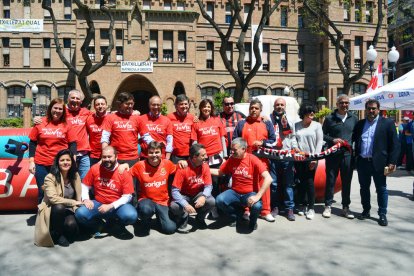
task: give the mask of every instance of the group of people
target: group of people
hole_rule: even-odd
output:
[[[294,122],[286,113],[286,101],[281,97],[275,100],[273,113],[262,117],[262,103],[256,99],[250,100],[248,117],[234,110],[234,101],[231,96],[223,98],[223,112],[216,115],[214,103],[208,99],[200,101],[198,118],[189,112],[189,99],[184,95],[178,95],[175,100],[176,111],[166,116],[161,114],[162,99],[156,95],[149,99],[149,113],[142,115],[133,110],[134,96],[124,91],[116,99],[117,112],[109,113],[106,98],[100,95],[93,100],[94,112],[82,107],[82,92],[71,90],[66,106],[61,99],[52,99],[45,118],[37,118],[29,137],[30,172],[34,173],[39,190],[39,209],[36,221],[35,244],[39,246],[68,245],[75,239],[80,229],[97,237],[105,231],[128,235],[125,225],[137,225],[143,235],[149,235],[154,214],[163,234],[171,234],[177,231],[188,232],[193,214],[192,226],[201,229],[207,228],[206,217],[216,218],[227,217],[231,226],[242,227],[249,233],[257,229],[257,218],[272,222],[283,211],[289,221],[295,221],[295,211],[310,220],[315,216],[314,205],[315,199],[314,178],[317,164],[315,160],[300,161],[272,160],[256,157],[253,152],[262,147],[312,154],[321,152],[324,142],[329,147],[338,143],[354,143],[363,210],[359,218],[364,219],[370,216],[370,200],[369,187],[373,176],[378,194],[379,224],[386,226],[387,194],[384,167],[394,168],[398,157],[398,142],[392,122],[379,116],[379,101],[369,100],[366,104],[366,119],[360,121],[348,111],[349,99],[346,95],[338,96],[336,110],[325,119],[323,126],[314,120],[315,106],[303,103],[299,110],[300,122]],[[330,217],[335,181],[341,171],[343,215],[351,220],[354,216],[350,209],[350,190],[354,158],[349,151],[327,156],[326,165],[327,176],[324,217]],[[299,179],[296,194],[294,187],[295,179]]]

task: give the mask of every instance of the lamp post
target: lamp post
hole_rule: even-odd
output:
[[[373,70],[373,66],[375,61],[377,57],[377,52],[372,44],[371,46],[370,44],[369,48],[366,53],[367,57],[367,60],[369,64],[369,69],[372,75]]]
[[[35,85],[37,84],[33,84],[33,86],[31,88],[33,99],[33,117],[37,116],[36,115],[36,108],[37,106],[36,101],[36,97],[39,90],[37,86]]]
[[[286,86],[283,91],[284,96],[289,96],[290,94],[290,87],[288,86]]]
[[[392,76],[392,80],[396,79],[395,78],[396,66],[396,64],[399,58],[399,53],[396,49],[395,46],[393,46],[388,54],[388,60],[390,67],[391,65]]]

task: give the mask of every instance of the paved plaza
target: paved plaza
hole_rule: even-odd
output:
[[[286,218],[278,216],[274,224],[259,220],[259,228],[251,234],[236,233],[236,229],[213,222],[208,222],[214,229],[200,230],[187,234],[164,235],[153,229],[148,237],[135,237],[129,240],[121,240],[110,236],[100,239],[90,239],[72,244],[69,248],[38,248],[33,244],[34,226],[34,214],[0,214],[0,275],[191,275],[375,275],[412,275],[414,268],[414,203],[411,199],[413,176],[403,171],[398,171],[388,178],[389,197],[388,227],[380,227],[377,223],[377,208],[375,191],[372,186],[372,219],[361,221],[357,219],[348,220],[340,216],[340,194],[334,195],[337,202],[333,206],[333,216],[328,219],[322,218],[323,205],[316,205],[316,218],[312,221],[307,221],[305,217],[296,217],[296,222],[289,222]],[[353,180],[351,209],[356,212],[361,212],[359,185],[355,171]],[[128,230],[134,234],[134,228],[129,225]]]

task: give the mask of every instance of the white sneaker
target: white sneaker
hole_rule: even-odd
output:
[[[331,216],[331,206],[325,206],[324,213],[323,211],[322,216],[326,218],[330,218]]]
[[[343,209],[343,213],[344,217],[350,219],[354,219],[355,216],[354,215],[350,210],[349,207],[344,207]]]
[[[260,218],[265,220],[269,222],[274,222],[275,220],[275,219],[270,213],[264,216],[261,215]]]
[[[300,206],[298,209],[298,215],[301,216],[305,215],[306,211],[307,208],[304,206]]]
[[[306,213],[306,217],[308,220],[312,220],[314,218],[315,214],[315,213],[314,209],[309,209]]]
[[[242,217],[243,220],[248,221],[250,220],[250,212],[246,211],[246,213],[245,211]]]

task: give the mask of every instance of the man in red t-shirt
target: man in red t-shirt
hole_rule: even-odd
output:
[[[94,230],[94,234],[102,225],[102,219],[108,220],[118,218],[120,223],[124,226],[134,224],[137,220],[137,214],[136,210],[130,203],[134,189],[131,173],[127,172],[120,173],[118,169],[117,154],[116,150],[112,146],[107,146],[102,151],[102,160],[101,164],[95,164],[86,175],[82,182],[82,198],[84,205],[77,209],[75,215],[78,222],[91,230]],[[89,200],[89,189],[94,188],[95,200]]]
[[[142,223],[141,228],[143,236],[149,235],[151,220],[152,216],[155,214],[163,232],[166,234],[171,234],[175,232],[176,228],[176,224],[169,216],[169,203],[168,182],[169,176],[175,173],[177,167],[170,160],[162,159],[162,152],[163,144],[156,141],[151,141],[148,146],[148,158],[137,163],[131,168],[131,173],[139,182],[137,210]]]
[[[172,196],[174,200],[170,205],[172,213],[176,216],[176,220],[180,223],[180,230],[186,230],[187,226],[188,218],[190,214],[197,214],[196,219],[197,227],[201,229],[207,228],[205,221],[206,214],[215,206],[215,200],[211,193],[213,188],[211,175],[209,167],[207,162],[208,158],[205,148],[202,144],[193,144],[189,152],[190,156],[187,168],[179,168],[176,172],[172,186]]]
[[[173,130],[173,149],[171,157],[171,161],[176,164],[180,160],[187,160],[189,156],[190,143],[191,135],[191,129],[194,122],[194,116],[189,111],[189,101],[188,97],[184,94],[179,94],[175,100],[175,104],[176,112],[171,113],[167,116],[170,120],[172,124]]]
[[[216,197],[216,204],[219,209],[231,216],[234,222],[240,222],[246,206],[250,208],[250,213],[248,231],[251,232],[257,228],[257,219],[261,211],[262,207],[261,199],[265,192],[270,186],[272,179],[264,164],[255,156],[246,152],[247,148],[247,142],[242,138],[236,138],[232,141],[231,148],[233,154],[228,160],[221,165],[220,169],[211,169],[211,174],[218,175],[231,174],[232,178],[232,185],[231,189],[225,191]],[[259,190],[255,189],[261,177],[263,179],[263,183]]]
[[[91,149],[90,156],[90,160],[91,166],[92,166],[100,161],[102,148],[101,144],[102,130],[103,124],[105,117],[108,113],[107,112],[107,101],[105,97],[101,95],[99,95],[94,98],[93,105],[94,105],[95,113],[88,117],[86,122],[86,126],[89,134],[89,141]]]
[[[160,96],[154,96],[149,99],[149,106],[150,112],[146,114],[140,116],[141,122],[142,127],[140,133],[141,137],[144,137],[144,135],[149,134],[150,135],[149,139],[140,139],[141,153],[140,157],[144,158],[148,158],[147,150],[148,152],[148,143],[152,141],[156,141],[164,144],[165,150],[163,154],[163,158],[169,159],[173,150],[173,130],[171,122],[169,118],[161,114],[161,110],[162,102]]]

